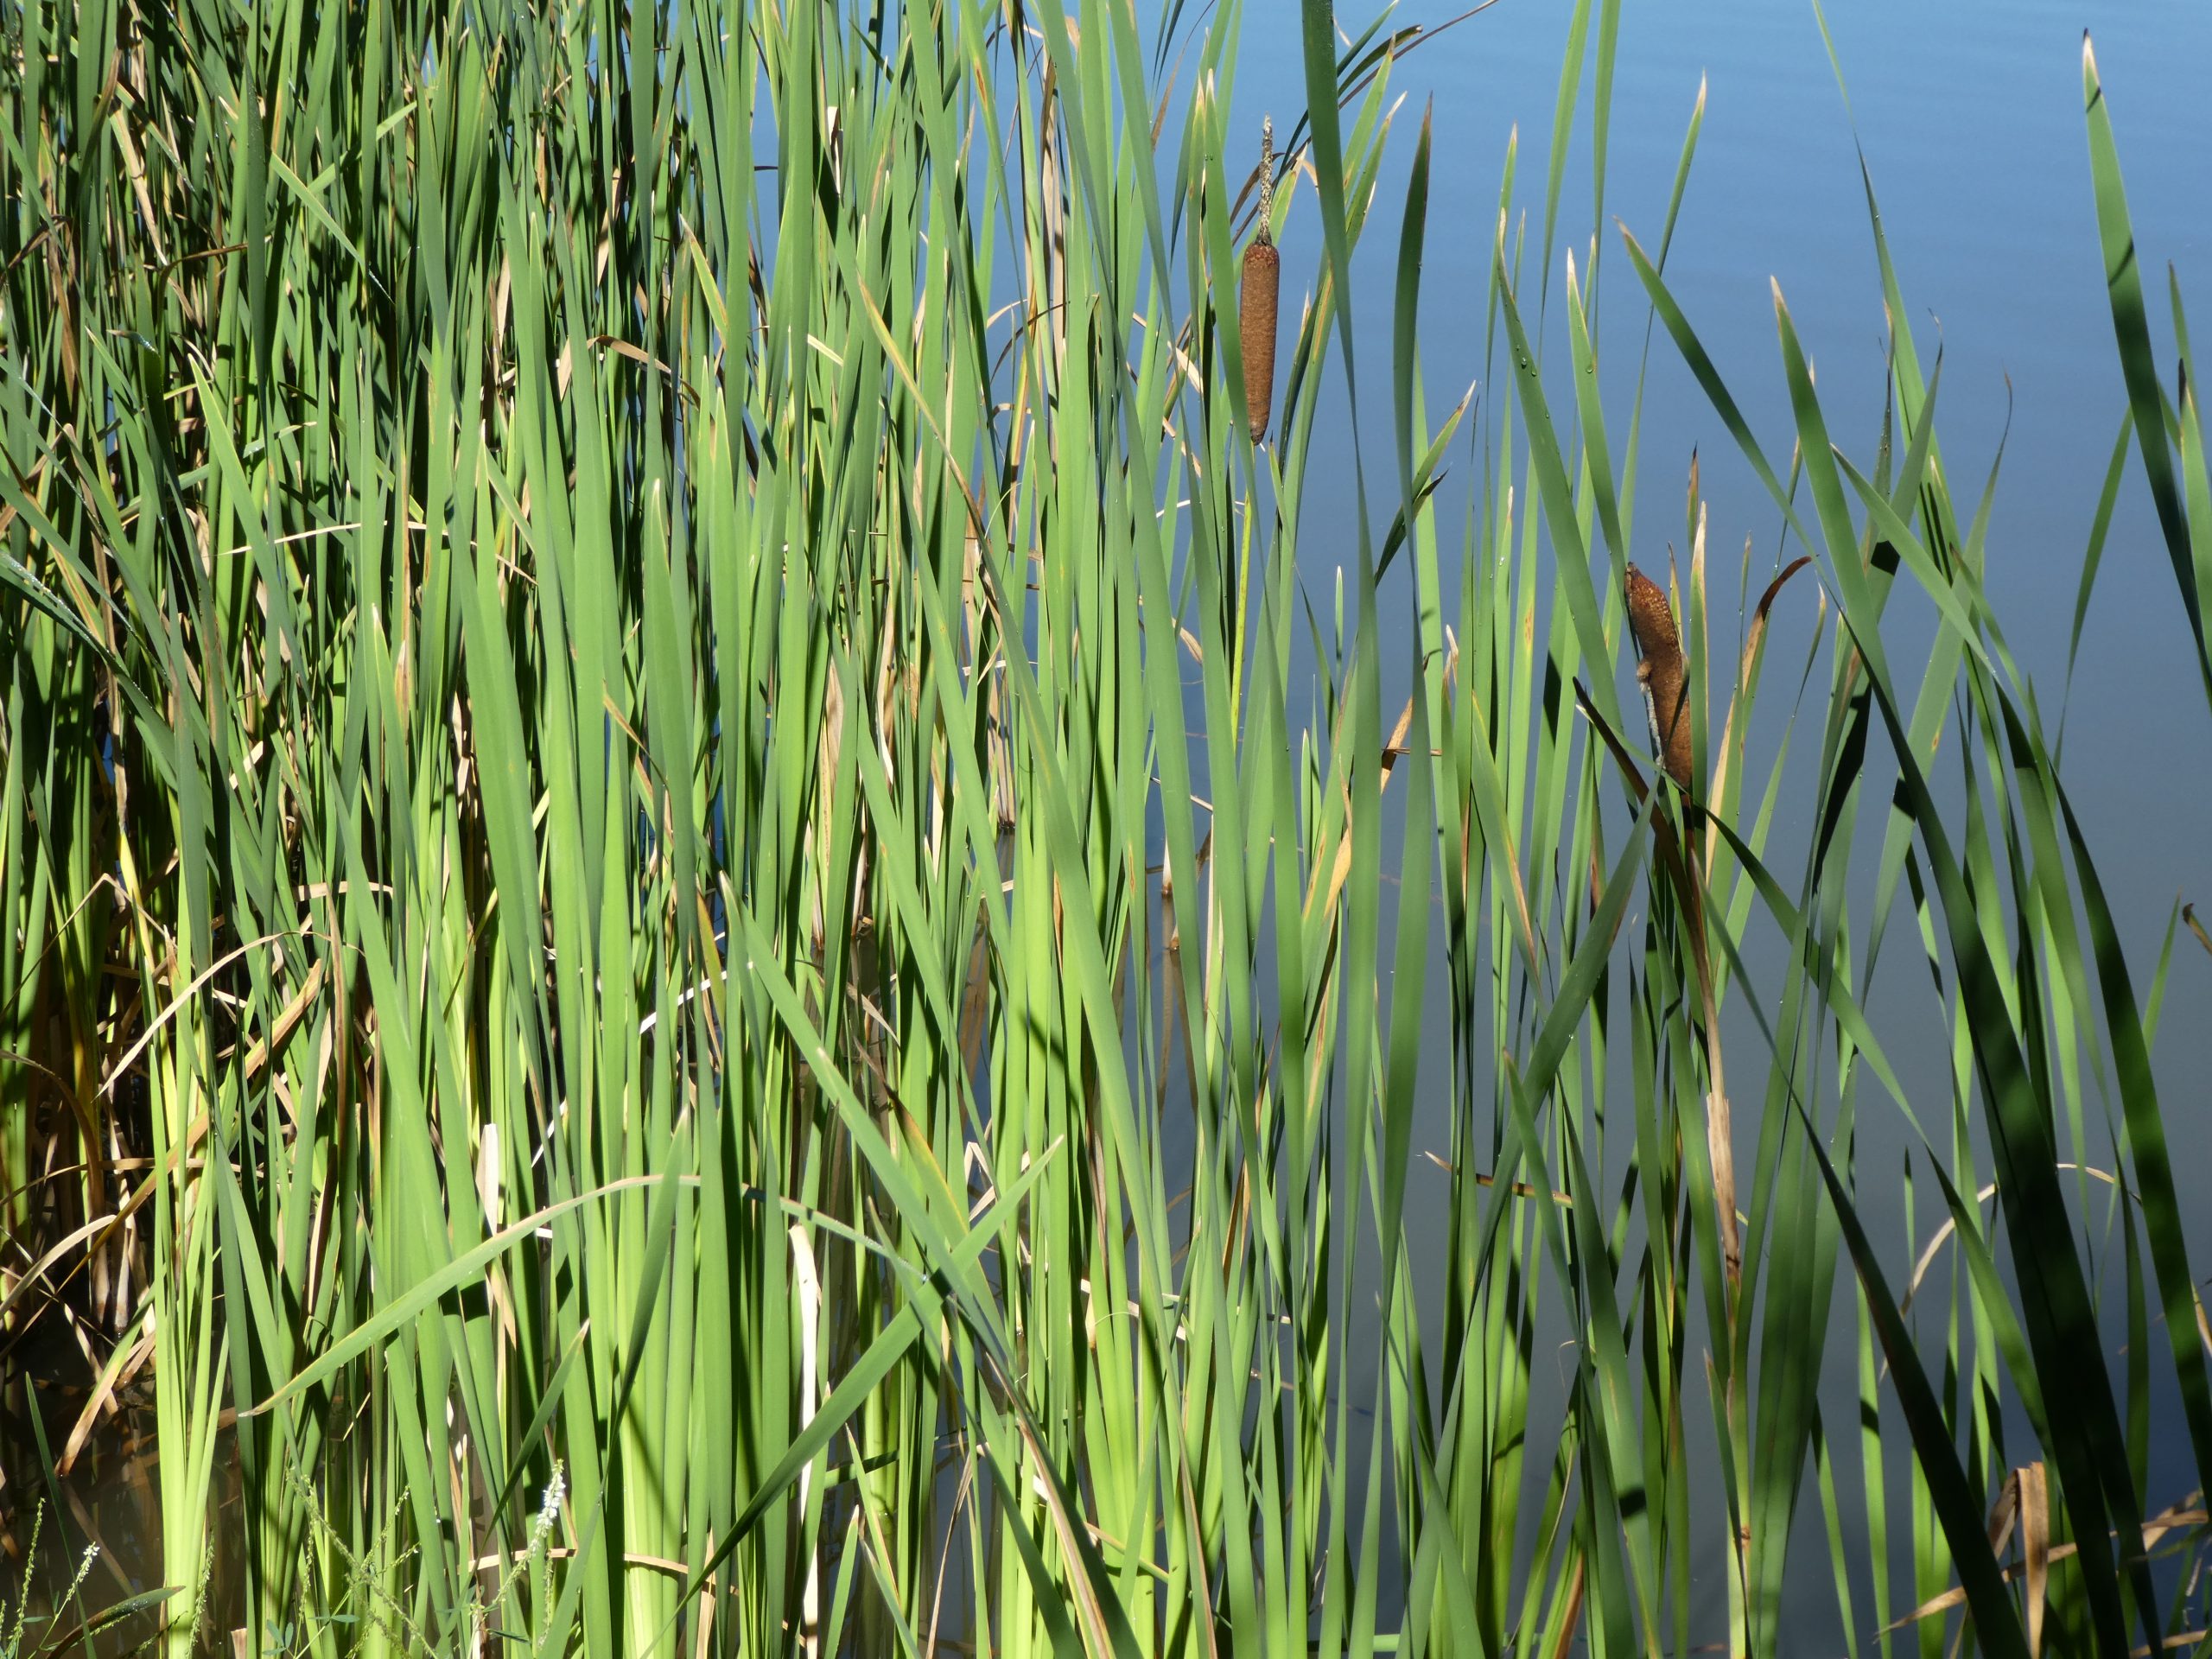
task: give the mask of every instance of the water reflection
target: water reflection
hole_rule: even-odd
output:
[[[0,1599],[8,1611],[0,1645],[13,1635],[20,1608],[23,1655],[63,1648],[117,1656],[143,1649],[158,1635],[162,1584],[156,1421],[151,1375],[142,1370],[105,1402],[87,1430],[77,1433],[99,1376],[77,1335],[97,1350],[105,1341],[51,1311],[25,1333],[7,1355],[8,1382],[0,1410]],[[180,1593],[205,1592],[202,1643],[239,1624],[245,1603],[235,1566],[240,1556],[241,1497],[235,1463],[218,1452],[216,1476],[214,1573],[209,1583]]]

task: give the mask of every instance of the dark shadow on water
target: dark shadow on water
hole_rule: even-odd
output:
[[[213,1634],[241,1624],[244,1607],[242,1510],[236,1462],[226,1455],[228,1433],[218,1445],[214,1473],[214,1546],[207,1584],[172,1588],[163,1586],[156,1416],[151,1372],[144,1371],[118,1392],[69,1458],[69,1442],[96,1385],[97,1370],[60,1314],[50,1308],[13,1346],[0,1401],[0,1637],[3,1649],[22,1618],[21,1659],[55,1650],[108,1659],[148,1649],[158,1637],[165,1604],[203,1599],[200,1646],[213,1646]]]

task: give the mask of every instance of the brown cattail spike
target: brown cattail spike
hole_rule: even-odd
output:
[[[1631,564],[1627,572],[1625,593],[1630,621],[1640,655],[1637,678],[1644,691],[1654,741],[1661,750],[1667,772],[1681,789],[1690,793],[1693,784],[1692,728],[1688,703],[1688,679],[1679,636],[1665,593]]]
[[[1274,176],[1272,118],[1264,120],[1257,236],[1243,254],[1240,300],[1240,327],[1247,418],[1253,442],[1264,441],[1270,421],[1277,323],[1280,257],[1272,238],[1271,217]]]

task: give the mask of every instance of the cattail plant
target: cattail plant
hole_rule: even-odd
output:
[[[1742,1262],[1741,1236],[1737,1217],[1732,1122],[1719,1036],[1716,985],[1707,947],[1700,842],[1693,836],[1684,848],[1663,819],[1658,828],[1660,853],[1681,903],[1692,969],[1700,995],[1709,1087],[1707,1100],[1707,1150],[1723,1265],[1732,1297],[1739,1281]],[[1665,592],[1631,563],[1624,582],[1626,606],[1640,658],[1636,676],[1644,695],[1651,733],[1666,772],[1687,798],[1692,792],[1694,774],[1688,678],[1679,632]]]
[[[1254,443],[1264,442],[1270,421],[1276,336],[1280,258],[1272,238],[1271,219],[1274,157],[1271,117],[1263,119],[1257,232],[1243,255],[1240,301],[1240,322],[1247,418]]]

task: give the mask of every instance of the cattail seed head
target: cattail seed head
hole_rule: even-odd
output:
[[[1280,256],[1270,242],[1256,241],[1245,250],[1241,289],[1241,336],[1248,422],[1254,443],[1265,439],[1270,422],[1277,324]]]
[[[1678,632],[1665,592],[1631,564],[1626,576],[1625,596],[1630,625],[1641,658],[1637,676],[1644,690],[1655,742],[1660,747],[1669,776],[1686,792],[1692,791],[1693,774],[1692,734],[1688,700],[1688,679]]]

